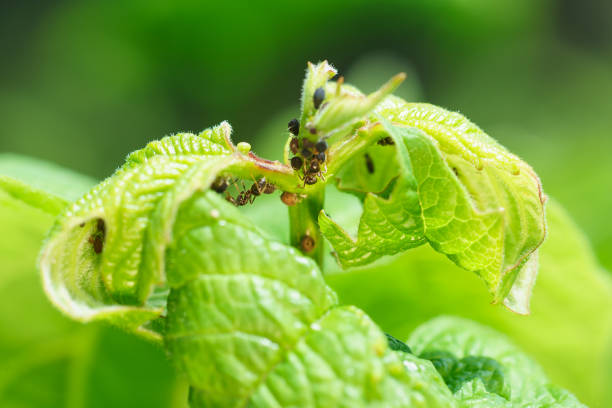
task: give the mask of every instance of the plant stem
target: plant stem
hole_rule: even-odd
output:
[[[291,245],[299,249],[307,256],[313,259],[322,268],[323,264],[324,246],[324,242],[318,226],[318,214],[323,208],[325,192],[322,187],[309,195],[298,204],[294,206],[289,207],[290,233],[290,241]],[[306,237],[311,237],[314,243],[314,248],[310,251],[305,250],[304,240],[309,239]]]

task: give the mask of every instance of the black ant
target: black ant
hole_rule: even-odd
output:
[[[276,188],[274,184],[268,183],[264,176],[256,181],[254,181],[250,188],[245,190],[240,191],[234,199],[228,192],[226,195],[226,200],[230,202],[236,206],[243,206],[247,204],[252,204],[259,195],[264,194],[272,194]],[[244,184],[243,187],[244,190]]]
[[[249,190],[245,190],[247,191],[242,191],[238,193],[238,194],[235,198],[228,194],[226,195],[226,199],[230,202],[236,206],[243,206],[245,205],[253,202],[253,200],[251,196],[251,191]]]
[[[264,176],[252,184],[251,188],[250,189],[251,193],[254,197],[258,196],[262,193],[267,194],[271,194],[275,191],[276,187],[272,184],[267,182],[267,181]]]
[[[102,253],[105,236],[105,224],[104,220],[99,218],[96,224],[96,231],[89,237],[88,242],[93,245],[94,253],[98,254]]]

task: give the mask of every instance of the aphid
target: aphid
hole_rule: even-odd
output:
[[[393,140],[390,136],[388,136],[384,138],[379,140],[377,143],[382,146],[389,145],[393,145],[395,144]]]
[[[304,181],[305,185],[313,185],[317,182],[317,178],[315,174],[307,174],[306,176],[305,174]]]
[[[103,249],[103,245],[105,237],[105,222],[101,219],[97,219],[96,230],[88,239],[88,242],[93,245],[94,252],[97,254],[101,253]]]
[[[296,119],[294,118],[288,122],[288,129],[290,132],[291,133],[296,136],[299,134],[299,129],[300,125],[298,119]]]
[[[300,242],[300,246],[303,251],[307,253],[311,252],[315,247],[315,241],[310,235],[306,234],[301,238]]]
[[[324,88],[320,87],[315,90],[315,91],[313,95],[313,104],[315,109],[318,109],[325,98],[325,93]]]
[[[294,156],[290,161],[291,167],[295,170],[299,170],[302,168],[303,164],[303,160],[302,158],[298,156]]]
[[[98,232],[102,234],[103,236],[105,233],[105,223],[103,219],[98,219],[97,222],[97,228]]]
[[[276,190],[276,186],[275,185],[270,183],[266,183],[265,187],[263,191],[264,194],[271,194]]]
[[[306,159],[310,159],[313,155],[313,151],[307,148],[303,148],[301,151],[301,155]]]
[[[88,242],[92,244],[93,246],[94,251],[96,254],[100,254],[102,252],[103,248],[103,241],[101,237],[97,236],[90,236],[88,240]]]
[[[295,193],[293,193],[285,191],[281,195],[281,200],[284,204],[288,206],[293,206],[300,202],[300,197]]]
[[[213,182],[211,185],[211,189],[216,192],[219,193],[224,193],[227,188],[229,184],[227,178],[217,177]]]
[[[302,143],[303,147],[303,148],[310,149],[314,149],[315,147],[315,143],[308,139],[304,139]]]
[[[327,151],[328,147],[327,142],[323,139],[321,139],[315,143],[315,148],[317,151],[318,152],[323,152]]]
[[[289,146],[292,153],[295,154],[299,151],[300,145],[299,139],[295,137],[293,137],[290,142]]]
[[[375,169],[374,167],[374,163],[372,159],[368,153],[364,154],[365,162],[368,173],[373,174]]]
[[[326,153],[324,152],[319,152],[316,156],[317,160],[321,163],[324,163],[326,159]]]

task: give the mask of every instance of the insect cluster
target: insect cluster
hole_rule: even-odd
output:
[[[323,172],[325,171],[328,145],[325,139],[321,137],[316,143],[305,137],[299,138],[300,128],[300,122],[296,119],[292,119],[288,124],[288,129],[293,136],[290,141],[289,148],[293,156],[290,160],[291,167],[296,171],[302,174],[300,177],[304,182],[304,186],[316,184],[318,178],[324,179]],[[319,108],[325,98],[325,92],[323,88],[317,88],[313,95],[313,104],[315,109]],[[317,132],[311,128],[310,133]]]
[[[252,204],[259,195],[264,194],[272,194],[276,189],[275,185],[269,182],[263,177],[260,178],[253,182],[249,188],[245,188],[243,181],[236,179],[232,179],[225,177],[218,177],[211,185],[212,190],[220,194],[225,193],[226,200],[237,206],[243,206],[247,204]],[[235,187],[238,191],[236,195],[232,196],[227,190],[230,185]],[[238,187],[238,183],[240,183],[240,188]]]

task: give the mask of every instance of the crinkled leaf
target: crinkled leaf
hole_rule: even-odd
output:
[[[407,146],[411,157],[414,176],[417,180],[426,238],[435,249],[445,254],[459,265],[480,274],[497,302],[506,298],[523,266],[544,239],[546,228],[544,214],[544,198],[539,179],[531,167],[508,151],[461,115],[428,104],[411,104],[390,96],[379,106],[378,113],[397,125],[416,127],[424,132],[418,135],[410,134]],[[530,263],[521,275],[521,288],[529,291],[535,280],[536,268]],[[528,302],[528,296],[521,296],[515,292],[505,305],[519,312],[527,312],[528,304],[515,304],[513,300]]]
[[[568,392],[550,384],[540,367],[513,344],[504,336],[487,327],[465,319],[450,317],[440,317],[422,325],[413,332],[408,342],[421,357],[433,358],[442,357],[443,369],[439,370],[449,386],[460,399],[469,401],[468,406],[488,406],[486,405],[469,405],[482,399],[495,401],[491,405],[504,403],[503,407],[526,406],[542,408],[551,406],[568,407],[586,407]],[[447,353],[442,356],[439,351]]]
[[[53,216],[0,189],[0,224],[2,228],[0,239],[0,345],[0,406],[38,408],[74,406],[101,407],[132,407],[144,404],[149,407],[185,407],[185,403],[173,403],[173,394],[179,394],[178,384],[185,386],[176,379],[160,348],[112,328],[95,325],[83,326],[64,317],[45,298],[36,266],[36,260],[46,233],[53,224]],[[3,153],[0,157],[0,173],[20,177],[24,182],[29,173],[37,170],[35,187],[44,193],[71,200],[87,191],[94,184],[88,178],[59,167],[35,160]]]
[[[425,243],[424,227],[420,214],[421,210],[417,188],[417,182],[413,176],[409,154],[403,143],[403,137],[394,133],[395,139],[399,145],[397,149],[397,162],[399,166],[397,179],[388,198],[372,193],[367,194],[363,203],[363,213],[360,219],[357,239],[354,239],[329,217],[323,211],[319,217],[319,225],[323,234],[333,246],[336,257],[344,267],[355,266],[367,264],[385,255],[397,253]],[[411,132],[408,128],[405,132]]]
[[[463,268],[476,272],[486,283],[496,302],[503,300],[508,307],[519,313],[528,313],[529,299],[537,272],[537,256],[533,255],[545,236],[544,201],[539,180],[531,168],[499,145],[478,128],[460,115],[428,105],[406,103],[399,98],[389,97],[377,109],[380,120],[395,145],[366,151],[372,160],[371,166],[356,163],[360,158],[353,159],[352,167],[357,169],[356,178],[350,182],[351,174],[341,175],[340,188],[366,192],[357,238],[353,239],[338,225],[322,213],[319,221],[323,233],[333,246],[340,263],[344,266],[364,265],[385,255],[392,255],[418,245],[426,241]],[[394,149],[398,168],[394,170],[388,167],[388,149]],[[386,163],[385,171],[376,176],[376,163]],[[381,191],[381,186],[392,183],[392,192]]]
[[[208,154],[208,143],[202,143],[194,136],[165,139],[129,156],[126,165],[67,209],[58,220],[45,247],[41,261],[46,284],[52,300],[71,316],[85,320],[106,320],[151,337],[162,337],[171,359],[185,374],[191,387],[190,398],[192,406],[269,406],[272,400],[282,406],[324,407],[344,403],[371,407],[410,406],[424,400],[432,407],[454,407],[455,403],[450,392],[438,392],[442,380],[432,367],[417,369],[389,347],[384,333],[359,310],[351,307],[336,308],[336,295],[325,283],[314,261],[301,255],[296,249],[276,242],[246,220],[238,210],[217,194],[204,190],[215,176],[238,162],[234,153]],[[103,248],[98,252],[88,238],[101,233],[98,220],[104,220]],[[214,129],[197,136],[211,139]],[[196,148],[180,150],[178,145]]]
[[[354,406],[411,406],[411,401],[426,399],[433,406],[453,406],[450,394],[439,394],[417,374],[406,370],[400,359],[388,347],[386,337],[362,312],[354,308],[334,308],[337,296],[327,286],[313,261],[300,255],[295,249],[276,242],[248,223],[238,212],[212,193],[197,195],[183,203],[179,209],[167,258],[167,274],[170,288],[165,342],[172,358],[187,376],[192,387],[191,406],[286,406],[319,407],[336,406],[342,402]],[[201,251],[215,246],[216,251]]]
[[[509,397],[509,389],[504,380],[503,370],[500,364],[496,361],[488,357],[480,356],[469,356],[459,359],[449,352],[437,350],[427,350],[418,357],[431,361],[436,369],[440,374],[451,391],[454,393],[460,390],[465,383],[478,379],[485,387],[488,392],[493,393],[508,399]]]
[[[205,188],[214,178],[219,170],[233,163],[229,138],[230,126],[225,122],[218,126],[204,131],[198,135],[180,134],[150,143],[142,150],[132,153],[124,166],[82,198],[73,203],[59,218],[42,253],[41,264],[46,291],[53,302],[62,310],[74,318],[82,320],[110,319],[121,325],[138,331],[144,335],[158,337],[154,329],[141,326],[163,313],[165,277],[161,272],[159,259],[163,257],[164,241],[160,239],[159,229],[169,221],[163,211],[164,198],[178,184],[192,184],[192,188]],[[102,249],[98,254],[91,241],[102,233]],[[100,219],[103,223],[104,232],[100,231]],[[162,293],[161,301],[157,300],[157,293]]]
[[[505,333],[540,363],[553,382],[569,389],[588,405],[612,405],[609,383],[612,381],[612,371],[609,364],[612,353],[612,283],[609,272],[601,270],[591,249],[587,238],[558,203],[551,199],[547,204],[548,237],[539,251],[540,270],[532,301],[532,312],[529,318],[506,312],[504,308],[482,307],[488,301],[486,292],[478,286],[478,277],[461,269],[427,246],[423,246],[400,256],[347,273],[327,272],[326,279],[344,302],[355,304],[362,308],[384,329],[403,340],[419,324],[441,314],[455,314],[479,321]],[[358,224],[360,207],[350,205],[354,201],[333,203],[335,196],[327,195],[338,217],[353,213],[354,224]],[[351,221],[343,219],[343,225],[350,225]],[[262,219],[264,225],[269,221]]]

